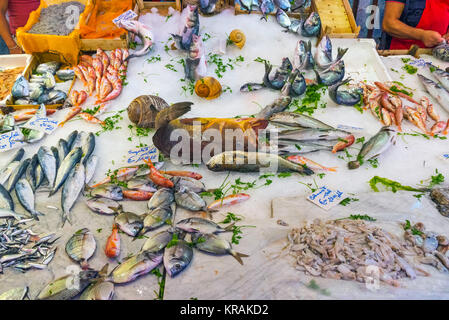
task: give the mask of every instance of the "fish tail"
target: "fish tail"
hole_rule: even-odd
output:
[[[103,278],[104,279],[106,279],[106,276],[108,272],[109,263],[106,263],[99,272],[99,276]]]
[[[232,223],[223,229],[227,232],[229,232],[233,231],[235,223],[234,221],[233,223]]]
[[[350,161],[348,164],[348,168],[351,169],[355,169],[359,168],[361,164],[360,163],[360,162],[356,160],[357,161]]]
[[[231,249],[229,252],[241,265],[244,265],[242,259],[240,258],[245,257],[249,257],[249,255],[243,254],[235,251]]]

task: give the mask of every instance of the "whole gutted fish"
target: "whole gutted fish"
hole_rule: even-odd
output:
[[[114,284],[110,282],[104,281],[98,281],[89,285],[80,296],[79,300],[112,300],[113,297],[115,292],[114,291]]]
[[[27,212],[28,212],[37,220],[39,220],[37,216],[39,215],[43,215],[42,213],[38,212],[35,208],[35,198],[33,190],[28,180],[22,178],[16,183],[15,187],[16,195],[20,203],[24,208]]]
[[[65,248],[66,252],[71,259],[79,263],[83,269],[88,269],[88,259],[92,257],[96,249],[96,242],[94,237],[92,233],[86,228],[82,228],[84,229],[79,230],[70,238],[66,244]]]
[[[148,202],[148,208],[151,210],[160,207],[170,207],[174,200],[174,194],[172,189],[164,188],[162,188],[155,192],[151,198]]]
[[[71,224],[70,211],[73,206],[84,188],[85,182],[85,170],[83,165],[79,163],[73,168],[65,182],[62,189],[61,196],[62,218],[63,225],[67,219]]]
[[[178,205],[183,208],[187,209],[191,211],[198,211],[205,210],[206,208],[206,204],[202,197],[200,196],[196,193],[185,187],[181,187],[175,192],[174,197],[177,205]]]
[[[166,230],[155,234],[151,236],[146,240],[141,249],[141,252],[154,253],[158,252],[165,248],[168,243],[172,240],[173,236],[172,232]]]
[[[339,89],[343,86],[349,83],[352,80],[349,78],[335,84],[329,88],[329,95],[333,101],[340,105],[352,106],[360,102],[362,98],[363,89],[359,87],[353,87],[346,89]]]
[[[268,105],[261,110],[255,117],[258,118],[269,119],[273,114],[284,111],[290,104],[291,102],[291,97],[287,96],[285,96],[277,99],[271,104]]]
[[[321,29],[321,20],[319,14],[316,12],[312,12],[302,25],[302,33],[301,31],[302,36],[309,37],[314,37],[318,35],[320,33]]]
[[[441,106],[448,112],[449,112],[449,92],[444,89],[441,85],[431,80],[420,74],[418,74],[418,77],[426,90],[432,97],[436,99]]]
[[[56,177],[53,184],[50,185],[54,187],[49,194],[49,197],[56,193],[59,189],[64,183],[72,170],[81,159],[83,153],[81,147],[77,147],[70,151],[64,159],[61,164],[57,172]]]
[[[208,169],[212,171],[228,171],[251,172],[260,171],[262,168],[279,172],[291,171],[301,173],[306,175],[310,175],[314,173],[312,170],[305,166],[298,165],[290,162],[274,154],[257,152],[228,151],[223,153],[216,155],[209,160],[207,164]]]
[[[122,190],[119,186],[113,185],[101,185],[101,186],[94,188],[90,189],[90,193],[88,194],[92,197],[97,198],[106,198],[112,200],[119,201],[123,200],[123,194]]]
[[[116,215],[114,219],[114,223],[119,226],[120,230],[133,237],[137,236],[144,226],[143,218],[140,216],[134,213],[130,212],[122,212],[117,215]]]
[[[49,182],[49,186],[52,187],[54,186],[54,182],[56,177],[57,169],[57,162],[55,157],[53,153],[49,148],[45,146],[41,146],[38,151],[37,155],[38,157],[39,163],[45,175],[45,176]]]
[[[199,250],[212,254],[219,255],[224,255],[229,254],[233,256],[242,266],[243,264],[242,257],[248,257],[248,255],[237,252],[232,249],[232,245],[227,241],[213,234],[193,234],[192,240],[195,244],[195,247]]]
[[[176,223],[176,228],[177,228],[190,233],[213,234],[232,231],[234,227],[234,223],[229,225],[224,228],[220,226],[216,223],[210,220],[205,219],[196,217],[184,219]]]
[[[189,266],[192,260],[193,256],[193,250],[187,242],[183,240],[177,240],[173,246],[167,247],[165,249],[163,258],[164,262],[164,266],[167,273],[170,277],[174,277],[180,273]]]
[[[159,207],[150,211],[145,217],[143,221],[143,228],[140,233],[139,235],[141,235],[147,232],[158,228],[170,221],[172,217],[173,213],[171,207]]]
[[[104,198],[93,198],[86,201],[86,205],[94,212],[107,215],[113,215],[119,213],[122,209],[122,205],[116,201],[110,199]]]
[[[9,210],[14,211],[14,202],[11,197],[10,193],[4,188],[2,184],[0,184],[0,208]]]
[[[430,64],[428,65],[432,72],[432,74],[444,88],[448,91],[449,91],[449,73],[444,70],[441,69]]]
[[[10,192],[14,189],[17,182],[25,173],[29,164],[31,161],[31,159],[26,159],[23,161],[12,171],[8,181],[5,186],[6,189]]]
[[[327,86],[331,86],[337,83],[343,79],[345,74],[345,65],[343,60],[339,60],[339,61],[335,63],[328,68],[321,72],[318,72],[316,69],[314,70],[316,74],[318,82]]]
[[[1,294],[0,295],[0,300],[24,300],[27,296],[29,288],[26,285],[25,287],[15,288],[6,291]]]
[[[396,139],[396,131],[388,127],[383,127],[377,134],[372,137],[365,143],[357,156],[357,160],[348,163],[348,169],[356,169],[362,165],[364,161],[376,158],[382,153],[386,151],[389,147],[395,143]]]
[[[111,273],[108,279],[114,283],[126,283],[130,282],[134,280],[138,277],[149,273],[161,263],[163,258],[163,253],[151,253],[141,252],[127,259],[117,266]]]

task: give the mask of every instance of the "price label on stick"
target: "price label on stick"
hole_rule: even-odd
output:
[[[320,207],[326,210],[329,210],[343,200],[343,192],[338,190],[334,191],[325,186],[324,186],[322,187],[321,187],[317,190],[307,197],[307,199]]]
[[[20,129],[18,129],[2,134],[0,134],[0,152],[2,152],[10,150],[21,146],[26,143],[22,142],[24,136],[23,135]]]
[[[146,147],[142,147],[137,149],[129,150],[127,154],[127,161],[126,159],[127,164],[137,164],[144,163],[143,159],[144,160],[150,159],[153,163],[158,162],[159,156],[159,152],[157,148],[153,146],[148,146]]]
[[[128,10],[116,18],[112,20],[115,25],[120,28],[121,28],[121,21],[131,20],[137,17],[137,15],[134,11],[130,10]]]
[[[28,123],[23,126],[26,128],[32,129],[45,132],[47,134],[51,134],[57,127],[59,123],[59,121],[50,118],[44,117],[35,116],[27,122]]]

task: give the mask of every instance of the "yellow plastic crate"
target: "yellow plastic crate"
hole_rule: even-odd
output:
[[[19,44],[25,52],[30,54],[35,53],[51,52],[60,54],[66,62],[72,65],[76,65],[78,62],[78,57],[81,45],[80,43],[79,30],[79,26],[85,23],[87,20],[93,7],[93,4],[91,0],[75,0],[78,2],[86,6],[79,19],[77,27],[67,36],[39,34],[31,34],[27,32],[34,24],[38,22],[42,8],[45,8],[51,5],[74,1],[72,0],[41,0],[39,8],[31,13],[25,26],[17,30],[17,39]]]

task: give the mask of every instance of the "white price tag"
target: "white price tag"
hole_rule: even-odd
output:
[[[57,127],[59,123],[59,121],[50,118],[44,117],[35,116],[27,122],[24,126],[26,128],[32,129],[45,132],[47,134],[51,134]]]
[[[307,197],[307,199],[320,207],[326,210],[330,209],[339,203],[344,199],[343,196],[343,192],[338,190],[334,191],[325,186],[324,186],[322,187],[321,187],[317,190]]]
[[[127,161],[126,159],[127,164],[137,164],[144,163],[143,159],[144,160],[150,159],[153,163],[158,162],[159,158],[159,152],[157,148],[153,146],[149,146],[145,147],[142,147],[137,149],[129,150],[127,154]]]
[[[0,134],[0,152],[2,152],[10,150],[21,146],[25,144],[25,143],[21,141],[16,141],[19,140],[23,140],[23,135],[20,129],[18,129],[2,134]]]
[[[115,25],[120,28],[122,27],[120,22],[122,21],[131,20],[137,17],[137,15],[134,11],[130,10],[128,10],[116,18],[112,20]]]

